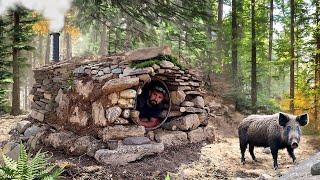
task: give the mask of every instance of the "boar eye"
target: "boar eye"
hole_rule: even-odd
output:
[[[299,135],[301,134],[301,130],[298,126],[296,129]]]
[[[288,136],[291,128],[291,126],[287,126],[284,130],[284,135],[287,136]]]

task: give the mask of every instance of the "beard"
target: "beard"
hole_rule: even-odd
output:
[[[149,103],[153,106],[157,106],[159,104],[154,100],[150,100]]]

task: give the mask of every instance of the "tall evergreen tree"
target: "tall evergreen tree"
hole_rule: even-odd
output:
[[[256,109],[257,97],[257,72],[256,68],[257,70],[256,64],[257,66],[256,59],[257,50],[256,43],[256,31],[255,22],[256,24],[255,15],[255,0],[251,0],[251,21],[252,25],[251,30],[252,39],[251,58],[251,99],[253,112],[256,113],[257,107]]]
[[[269,13],[269,44],[268,53],[269,67],[269,71],[267,87],[268,89],[268,94],[270,98],[271,92],[271,68],[272,54],[273,38],[273,18],[274,4],[274,0],[270,0]]]
[[[290,110],[293,114],[294,113],[294,109],[295,83],[294,69],[295,59],[295,32],[294,28],[295,26],[295,2],[294,0],[290,0],[290,55],[291,59],[290,64]]]
[[[237,88],[238,84],[238,48],[238,36],[237,19],[237,2],[236,0],[232,0],[232,38],[231,43],[232,43],[231,47],[232,55],[232,74],[233,84],[234,88]]]
[[[1,38],[0,45],[0,114],[4,112],[7,105],[7,94],[8,84],[10,84],[12,80],[12,74],[9,69],[10,63],[8,59],[9,59],[10,53],[10,47],[8,43],[7,42],[9,41],[7,37],[8,36],[7,29],[8,24],[9,24],[4,18],[0,17],[0,40]]]
[[[11,31],[12,47],[12,69],[13,75],[12,98],[12,108],[10,114],[13,115],[18,115],[21,113],[20,104],[20,78],[21,74],[20,73],[20,69],[27,65],[26,58],[22,56],[21,51],[29,51],[33,49],[33,47],[29,45],[33,37],[32,31],[32,25],[36,20],[31,16],[30,12],[20,7],[18,7],[11,11],[12,27]]]
[[[314,34],[316,45],[316,51],[314,69],[315,67],[314,73],[315,71],[315,88],[314,103],[314,107],[315,127],[318,128],[320,123],[318,114],[319,112],[319,107],[320,89],[320,2],[316,0],[315,2],[316,8],[315,18],[316,20],[316,25]]]
[[[219,0],[218,3],[218,29],[217,46],[216,44],[217,48],[217,56],[218,56],[217,58],[220,66],[223,61],[222,60],[223,50],[222,52],[223,35],[223,26],[222,28],[223,24],[223,0]]]

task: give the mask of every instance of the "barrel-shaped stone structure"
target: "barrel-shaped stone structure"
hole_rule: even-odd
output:
[[[203,85],[201,78],[195,71],[182,69],[172,62],[165,60],[140,68],[133,68],[131,63],[142,63],[158,57],[168,56],[172,53],[169,47],[156,47],[140,49],[114,56],[102,56],[91,58],[80,58],[72,62],[64,61],[34,69],[35,82],[29,96],[31,103],[31,111],[29,119],[33,122],[34,126],[38,126],[40,130],[29,139],[27,143],[35,147],[42,144],[62,150],[72,155],[81,155],[86,154],[105,164],[124,164],[141,158],[146,155],[162,152],[166,147],[183,145],[189,143],[195,143],[207,140],[214,141],[214,127],[207,126],[208,110],[205,106],[201,89]],[[165,102],[165,108],[161,114],[161,123],[153,128],[146,128],[132,121],[131,116],[135,110],[137,97],[149,83],[160,83],[165,86],[168,95]]]

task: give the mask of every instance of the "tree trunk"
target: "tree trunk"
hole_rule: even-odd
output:
[[[36,68],[37,66],[37,58],[36,51],[32,51],[32,56],[35,58],[32,58],[32,63],[31,61],[32,68]],[[36,43],[33,39],[32,44],[32,46],[35,47]]]
[[[131,17],[129,15],[126,19],[127,26],[126,27],[126,32],[124,44],[124,48],[125,52],[127,52],[132,49],[132,42],[131,44],[132,33],[130,31],[132,27],[132,23],[133,21]]]
[[[24,109],[25,111],[28,110],[28,85],[29,77],[26,77],[26,80],[24,88]]]
[[[121,42],[120,41],[120,35],[118,30],[117,29],[116,27],[115,30],[115,36],[114,51],[115,55],[117,52],[118,46]]]
[[[256,107],[257,97],[257,86],[256,67],[256,36],[255,17],[255,0],[251,0],[251,17],[252,27],[251,26],[252,33],[252,48],[251,53],[252,57],[251,78],[251,95],[252,107],[253,113],[256,113],[257,109]]]
[[[222,61],[223,63],[222,58],[222,54],[223,54],[222,50],[223,36],[222,38],[223,34],[223,29],[222,29],[223,24],[222,20],[223,12],[223,0],[219,0],[218,7],[218,26],[217,43],[217,55],[218,63],[221,67],[223,66]]]
[[[284,19],[286,18],[285,5],[285,1],[283,0],[281,1],[281,5],[282,15]],[[286,28],[286,23],[283,23],[283,27],[285,35],[286,35],[286,31],[287,32],[285,28]]]
[[[298,79],[299,73],[299,46],[298,44],[294,44],[295,50],[296,48],[295,53],[295,62],[294,60],[295,65],[295,69],[296,73],[295,74],[295,78]],[[298,14],[295,13],[294,18],[294,23],[295,21],[294,28],[295,28],[294,31],[294,38],[298,40],[299,38],[299,24],[295,23],[297,22],[297,18]]]
[[[291,58],[290,65],[290,109],[291,113],[294,113],[294,91],[295,85],[294,68],[295,59],[294,46],[295,42],[294,35],[295,34],[294,31],[295,21],[294,23],[295,9],[294,0],[290,0],[291,18],[290,16],[291,21],[290,26],[290,54]]]
[[[237,23],[237,7],[236,0],[232,0],[232,75],[233,85],[235,89],[238,87],[237,70],[238,72],[238,63],[237,54],[238,54],[237,50],[238,40]]]
[[[316,29],[317,27],[315,34],[317,50],[316,48],[315,70],[315,93],[314,97],[315,109],[314,113],[315,121],[315,128],[316,132],[318,132],[319,126],[319,117],[318,115],[320,91],[320,32],[320,5],[319,1],[316,1],[316,25],[317,23]]]
[[[269,66],[268,70],[269,68],[268,83],[268,94],[270,98],[271,92],[271,77],[272,79],[271,74],[272,76],[271,69],[272,54],[273,38],[273,8],[274,10],[273,0],[270,0],[269,15],[269,45],[268,54]]]
[[[181,59],[181,53],[182,55],[181,50],[181,46],[182,48],[181,44],[182,42],[181,31],[180,31],[178,39],[178,58]]]
[[[42,65],[44,65],[45,61],[44,63],[43,56],[43,39],[44,39],[42,35],[39,35],[39,47],[38,62]]]
[[[208,68],[204,67],[204,69],[206,69],[205,73],[205,77],[206,77],[205,81],[208,82],[209,88],[211,91],[212,87],[212,83],[210,79],[210,77],[212,73],[215,68],[214,66],[216,65],[214,61],[213,54],[215,50],[215,49],[211,48],[214,46],[209,46],[206,51],[207,56],[206,59]],[[214,17],[212,8],[212,1],[209,1],[208,8],[209,6],[208,12],[209,20],[208,18],[207,29],[207,37],[208,41],[210,44],[213,43],[213,40],[212,33],[215,22],[214,24]],[[179,59],[180,57],[180,46],[181,36],[179,33]]]
[[[107,38],[107,26],[104,24],[102,24],[102,29],[100,41],[99,55],[106,55],[108,54],[107,49],[108,49]]]
[[[108,32],[108,41],[107,44],[108,42],[107,50],[108,48],[108,53],[106,54],[110,55],[111,51],[111,29],[109,29]]]
[[[66,60],[69,61],[71,60],[72,56],[72,42],[71,35],[68,33],[64,34],[66,35]]]
[[[45,60],[45,64],[49,64],[50,62],[50,47],[51,41],[50,34],[47,35],[46,44],[46,49]]]
[[[15,116],[21,114],[20,105],[20,81],[19,77],[20,73],[19,66],[19,59],[18,61],[19,54],[19,50],[15,47],[13,47],[12,50],[12,54],[13,60],[12,64],[13,76],[12,97],[12,107],[11,112],[10,114]],[[14,31],[18,31],[19,29],[20,18],[18,12],[16,11],[13,12],[13,17]],[[17,37],[15,36],[13,36],[13,45],[16,45],[18,41]],[[17,34],[20,32],[16,32],[13,34]]]
[[[26,108],[28,111],[30,108],[30,103],[28,98],[30,90],[35,82],[33,75],[33,73],[32,69],[33,65],[32,63],[33,63],[34,60],[33,56],[33,52],[31,51],[29,51],[28,54],[29,63],[32,64],[32,65],[32,66],[27,68],[27,80],[26,84],[27,89],[26,100],[27,100],[26,105],[27,105]]]

